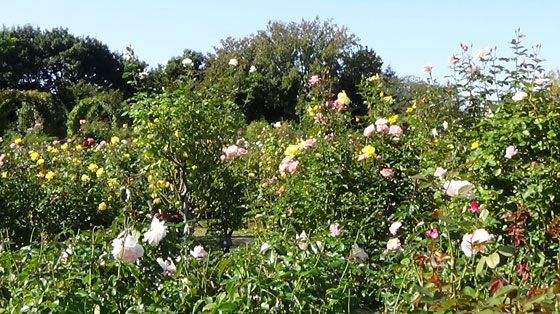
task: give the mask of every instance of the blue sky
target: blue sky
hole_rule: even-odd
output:
[[[318,17],[322,20],[330,19],[339,26],[345,26],[360,39],[360,43],[374,49],[386,65],[390,65],[399,76],[411,75],[425,77],[421,67],[428,62],[434,65],[433,75],[441,81],[450,71],[447,67],[447,59],[451,54],[460,52],[459,43],[463,42],[473,46],[473,51],[496,46],[499,56],[510,56],[508,45],[518,27],[527,36],[524,43],[528,48],[537,43],[542,44],[541,57],[547,60],[543,65],[547,70],[558,69],[560,65],[560,41],[557,34],[560,29],[560,1],[475,0],[467,1],[452,0],[442,1],[373,1],[333,1],[329,0],[285,1],[220,1],[216,0],[196,1],[99,0],[93,1],[51,0],[47,1],[3,1],[0,12],[0,23],[6,26],[30,24],[45,29],[61,26],[69,29],[72,34],[95,37],[108,45],[111,50],[122,52],[129,43],[133,44],[137,55],[143,60],[154,66],[182,53],[183,49],[188,48],[205,53],[213,51],[213,47],[220,45],[220,40],[229,37],[240,38],[265,28],[268,21],[273,20],[288,22],[314,19]]]

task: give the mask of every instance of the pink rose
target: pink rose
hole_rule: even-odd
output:
[[[341,231],[338,223],[333,223],[335,224],[331,224],[329,227],[330,234],[328,234],[332,237],[336,237],[340,235]]]
[[[2,161],[4,161],[6,156],[5,153],[2,153],[0,156],[0,161],[4,162]]]
[[[360,156],[359,154],[358,161],[364,161],[368,159],[370,157],[369,154],[361,154]]]
[[[396,234],[398,230],[402,225],[402,223],[398,221],[394,222],[393,222],[389,228],[389,230],[392,235],[396,235]]]
[[[88,137],[86,141],[88,142],[88,144],[92,144],[94,141],[94,139],[90,137],[89,138]]]
[[[307,139],[303,144],[303,148],[305,149],[308,149],[314,147],[316,144],[316,140],[313,138],[309,138],[311,139]]]
[[[424,64],[423,71],[428,73],[432,71],[433,67],[434,66],[430,64],[426,64],[425,66]]]
[[[471,203],[471,211],[473,212],[477,212],[479,210],[479,206],[477,201],[475,200],[474,199]]]
[[[438,229],[437,228],[433,228],[433,229],[426,231],[426,235],[431,238],[436,239],[439,235]]]
[[[9,145],[10,149],[14,149],[16,146],[16,144],[14,143],[12,143]]]
[[[294,213],[294,211],[293,207],[290,207],[288,210],[288,214],[290,214],[290,215]]]
[[[317,84],[320,80],[319,76],[318,75],[314,75],[312,76],[311,76],[309,80],[309,84],[312,86]]]
[[[460,57],[459,56],[454,54],[455,55],[453,55],[448,58],[448,62],[451,64],[455,64],[459,62],[460,61]]]
[[[238,147],[235,145],[231,145],[226,148],[224,148],[221,150],[225,153],[226,157],[227,157],[238,154],[237,153]]]
[[[277,193],[279,194],[283,194],[285,190],[285,186],[281,186],[278,190]]]
[[[299,161],[292,161],[288,164],[287,169],[287,170],[290,174],[294,174],[297,171],[299,163]]]
[[[363,136],[367,137],[371,136],[371,135],[375,130],[376,128],[374,124],[372,124],[370,125],[364,129],[363,134]]]
[[[381,155],[377,155],[375,159],[378,161],[382,160],[382,156]]]
[[[193,250],[190,250],[190,254],[194,257],[196,258],[200,258],[205,256],[209,254],[205,251],[205,249],[200,245],[196,245]]]
[[[226,160],[226,155],[221,155],[220,157],[220,161],[222,161],[222,162]]]
[[[3,141],[3,138],[1,136],[0,138],[0,143],[4,142]]]
[[[102,149],[106,144],[106,141],[102,140],[96,147],[97,152],[98,151]]]
[[[379,118],[381,119],[377,119],[375,123],[377,133],[378,132],[382,132],[387,133],[389,129],[388,125],[388,120],[384,118]]]
[[[536,161],[531,161],[530,165],[532,165],[530,166],[534,168],[536,165],[537,164]]]
[[[507,159],[511,159],[516,155],[518,154],[518,151],[516,147],[512,145],[511,145],[506,148],[506,152],[504,157]]]
[[[400,137],[403,133],[402,128],[397,125],[391,125],[388,131],[388,134],[396,137]]]
[[[391,178],[393,175],[393,171],[391,169],[387,168],[383,168],[380,172],[381,175],[385,178]]]
[[[401,246],[401,243],[399,239],[397,238],[391,238],[387,243],[387,250],[395,251],[396,250]]]
[[[80,119],[79,122],[80,125],[86,124],[86,120],[84,119]]]

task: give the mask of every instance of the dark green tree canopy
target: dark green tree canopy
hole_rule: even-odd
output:
[[[226,38],[215,52],[208,57],[205,76],[208,83],[216,82],[222,76],[232,76],[241,89],[237,102],[244,106],[244,111],[249,121],[263,117],[271,122],[281,118],[294,118],[296,104],[307,86],[307,82],[312,75],[318,75],[329,80],[333,91],[347,88],[351,97],[357,97],[355,85],[364,77],[381,72],[382,61],[373,51],[358,44],[358,39],[344,27],[316,20],[297,23],[270,22],[266,29],[241,39]],[[228,63],[233,57],[239,64],[234,68]]]
[[[34,89],[56,93],[67,86],[83,81],[96,86],[109,86],[126,91],[128,87],[122,76],[124,68],[122,57],[110,51],[106,45],[95,39],[88,37],[77,37],[69,34],[67,29],[56,28],[46,32],[28,25],[23,27],[11,28],[3,27],[0,33],[0,89],[18,89],[29,90]]]

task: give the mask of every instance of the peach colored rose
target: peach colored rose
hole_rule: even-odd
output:
[[[381,175],[386,178],[391,178],[393,175],[393,171],[391,169],[387,168],[383,168],[380,172]]]
[[[388,134],[396,137],[400,137],[403,133],[402,128],[397,125],[391,125],[388,131]]]
[[[372,124],[370,125],[364,129],[363,134],[363,136],[367,137],[371,136],[371,135],[375,130],[376,128],[374,124]]]

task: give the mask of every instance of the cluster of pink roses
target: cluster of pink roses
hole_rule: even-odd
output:
[[[389,121],[385,118],[381,118],[376,120],[375,125],[373,124],[370,125],[364,129],[363,136],[367,137],[371,136],[374,132],[375,131],[385,133],[391,135],[395,137],[400,137],[403,133],[403,131],[401,127],[397,125],[392,125],[390,126],[388,125]]]
[[[220,156],[220,160],[223,161],[227,158],[233,156],[239,156],[246,153],[246,149],[243,147],[239,147],[236,145],[231,145],[227,147],[223,147],[222,150],[223,154]]]
[[[286,172],[286,171],[291,174],[294,174],[297,170],[299,165],[299,161],[294,160],[294,156],[292,155],[287,155],[282,161],[279,167],[279,172]]]

